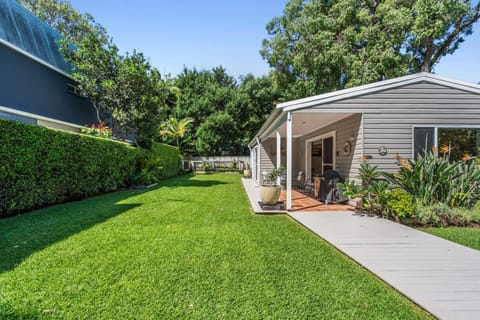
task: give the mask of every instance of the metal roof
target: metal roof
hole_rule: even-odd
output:
[[[29,57],[61,73],[70,74],[71,70],[71,66],[66,62],[59,50],[58,40],[63,38],[57,31],[41,20],[20,4],[13,0],[0,0],[0,42],[19,51]]]
[[[286,120],[285,113],[290,112],[304,110],[346,99],[350,99],[364,95],[382,91],[389,89],[396,88],[415,83],[424,82],[432,83],[469,92],[476,94],[480,94],[480,85],[473,83],[452,79],[429,73],[421,72],[405,76],[376,82],[369,84],[359,86],[300,99],[290,101],[279,104],[277,106],[249,144],[249,147],[253,147],[256,143],[256,138],[261,137],[264,133],[272,130],[272,127],[277,127],[279,122]],[[335,110],[330,111],[335,113]]]

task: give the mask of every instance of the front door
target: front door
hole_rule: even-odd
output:
[[[335,169],[335,132],[330,132],[330,133],[310,139],[306,141],[306,160],[305,167],[306,179],[313,179],[313,177],[323,175],[326,171],[330,170]]]

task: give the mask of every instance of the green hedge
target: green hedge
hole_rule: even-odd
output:
[[[111,191],[123,186],[129,185],[139,162],[140,157],[144,157],[145,151],[119,142],[72,133],[0,119],[0,215],[22,212],[49,205],[82,198],[92,195]]]
[[[180,156],[179,149],[175,147],[161,143],[153,142],[151,147],[152,155],[156,162],[158,161],[159,165],[162,167],[161,174],[161,178],[166,178],[174,176],[178,174],[180,167]]]

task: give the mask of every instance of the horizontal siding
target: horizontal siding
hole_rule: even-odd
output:
[[[260,160],[259,177],[260,183],[263,183],[262,178],[262,172],[265,171],[270,172],[275,166],[275,159],[274,154],[276,146],[276,142],[275,140],[270,138],[266,140],[261,143],[260,154]]]
[[[295,168],[294,173],[305,170],[305,142],[312,138],[323,135],[332,131],[336,131],[336,170],[345,177],[354,178],[357,176],[360,163],[359,159],[362,152],[362,144],[363,144],[361,128],[362,117],[361,114],[356,114],[319,129],[318,130],[296,139],[295,144],[299,151],[294,153],[295,161]],[[352,151],[350,155],[346,156],[342,153],[344,142],[349,141],[352,134],[357,139],[352,142]]]
[[[480,126],[480,96],[475,94],[457,89],[449,88],[434,84],[423,83],[403,87],[361,97],[339,103],[349,108],[355,107],[364,109],[364,136],[365,140],[364,149],[365,154],[373,157],[369,162],[379,166],[379,169],[392,172],[398,170],[395,158],[397,152],[403,159],[410,159],[412,155],[413,140],[412,131],[414,126],[430,125],[441,126]],[[387,147],[388,153],[385,157],[378,154],[378,149],[381,145]]]

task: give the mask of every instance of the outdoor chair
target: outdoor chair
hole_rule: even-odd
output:
[[[293,179],[293,187],[298,190],[301,191],[305,190],[304,189],[304,185],[303,183],[304,179],[303,175],[303,171],[299,171],[296,177],[294,181]]]
[[[314,193],[315,188],[314,183],[310,180],[312,179],[307,179],[304,185],[304,193],[306,194],[313,195]]]

